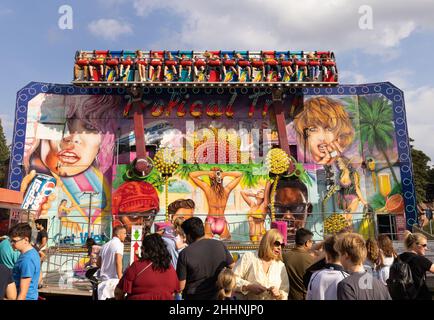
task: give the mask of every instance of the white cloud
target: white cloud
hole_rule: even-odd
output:
[[[406,110],[408,127],[410,137],[415,140],[414,144],[417,149],[422,150],[431,158],[432,162],[434,162],[434,146],[431,137],[434,132],[434,87],[425,86],[415,89],[405,91]]]
[[[132,29],[129,24],[115,19],[101,19],[91,22],[88,26],[89,31],[96,37],[100,37],[107,40],[116,40],[120,36],[132,33]]]
[[[189,47],[197,49],[226,48],[252,49],[267,48],[304,50],[319,49],[325,50],[332,49],[337,52],[346,50],[359,49],[371,54],[376,54],[392,58],[397,56],[394,52],[401,42],[418,30],[434,28],[434,22],[430,15],[434,10],[434,0],[415,0],[411,2],[387,0],[382,1],[366,0],[345,1],[341,0],[328,0],[318,1],[312,0],[298,1],[276,0],[223,0],[216,2],[197,0],[174,1],[170,0],[132,0],[138,16],[147,16],[157,9],[169,10],[183,19],[179,32],[173,34],[167,43],[179,47]],[[361,15],[357,12],[361,5],[370,5],[373,10],[374,30],[361,30],[358,25]]]
[[[351,84],[360,84],[365,83],[369,82],[368,81],[364,74],[354,72],[354,71],[341,70],[340,72],[339,70],[339,79],[340,83]]]

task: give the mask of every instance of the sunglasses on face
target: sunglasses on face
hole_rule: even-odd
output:
[[[427,244],[417,244],[425,248],[427,247]]]
[[[279,247],[284,248],[285,244],[280,242],[281,241],[275,241],[274,244],[275,247]]]
[[[278,213],[283,214],[288,212],[295,213],[305,213],[308,204],[304,203],[299,203],[301,204],[287,205],[282,205],[276,204],[274,205],[275,209],[275,212]]]

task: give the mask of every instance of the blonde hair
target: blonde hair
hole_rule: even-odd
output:
[[[339,236],[337,241],[334,246],[335,250],[342,256],[346,254],[348,255],[352,263],[357,264],[362,264],[367,256],[367,250],[364,239],[361,235],[354,233],[346,233],[340,236]]]
[[[232,269],[226,267],[219,273],[218,277],[217,282],[216,284],[219,289],[218,296],[218,300],[223,300],[227,297],[231,297],[232,291],[235,288],[236,284],[236,277]]]
[[[427,240],[426,236],[420,233],[414,233],[408,232],[405,236],[404,240],[404,244],[407,249],[411,249],[415,244],[420,244],[418,243],[422,240]]]
[[[283,237],[281,233],[276,229],[269,229],[265,234],[261,240],[258,251],[258,257],[263,260],[267,260],[274,259],[273,249],[275,241],[279,240],[283,241]],[[280,253],[279,261],[283,259]]]
[[[298,114],[294,120],[294,127],[297,134],[298,144],[303,145],[305,141],[304,133],[306,128],[315,127],[326,127],[332,129],[333,133],[337,138],[339,143],[342,148],[346,148],[353,141],[354,135],[354,129],[350,118],[348,114],[341,103],[330,98],[326,97],[315,97],[305,101],[303,110]]]

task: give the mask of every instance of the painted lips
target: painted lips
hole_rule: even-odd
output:
[[[69,164],[73,164],[79,161],[80,159],[80,158],[76,153],[69,151],[65,150],[58,153],[57,156],[63,164],[64,163]]]

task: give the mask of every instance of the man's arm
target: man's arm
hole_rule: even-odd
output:
[[[41,242],[38,247],[40,248],[44,248],[46,246],[48,238],[45,236],[43,238],[42,236]]]
[[[16,300],[17,298],[17,292],[15,282],[13,282],[9,284],[6,289],[6,293],[5,295],[6,299],[11,300]]]
[[[181,280],[180,282],[179,280],[179,284],[180,292],[181,292],[185,289],[186,281],[187,280]]]
[[[17,300],[26,300],[26,298],[30,285],[32,278],[28,277],[29,278],[21,278],[20,281],[20,292],[17,298]]]
[[[123,278],[122,277],[122,255],[117,253],[115,255],[116,271],[119,279]]]

